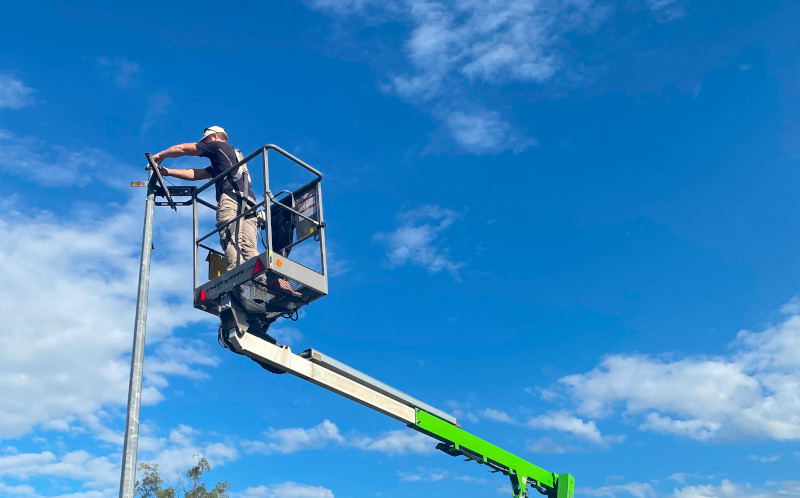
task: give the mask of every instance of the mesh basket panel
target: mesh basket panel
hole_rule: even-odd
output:
[[[295,296],[285,290],[281,289],[277,279],[267,279],[263,274],[243,284],[239,288],[239,298],[245,310],[251,313],[264,313],[267,319],[275,318],[286,313],[290,313],[307,303],[303,296]],[[288,281],[290,288],[296,292],[302,292],[304,285],[292,279],[283,279]],[[281,310],[274,310],[278,306]]]

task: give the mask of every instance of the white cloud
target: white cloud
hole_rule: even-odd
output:
[[[284,325],[278,323],[271,326],[268,333],[276,339],[279,344],[293,346],[303,339],[303,335],[301,331],[295,327]]]
[[[244,498],[334,498],[333,492],[329,489],[323,487],[313,486],[291,482],[278,484],[269,486],[262,486],[247,488],[244,492],[235,494]]]
[[[529,427],[540,430],[546,430],[553,429],[570,433],[581,439],[596,443],[600,443],[603,439],[601,434],[594,421],[585,421],[581,419],[563,412],[555,412],[531,418],[527,423]]]
[[[118,488],[110,487],[100,490],[85,491],[54,495],[50,494],[46,495],[40,495],[33,486],[25,485],[10,486],[0,482],[0,494],[3,496],[10,496],[28,498],[106,498],[114,495],[118,492]]]
[[[569,433],[580,439],[584,440],[597,445],[604,445],[622,440],[620,436],[603,436],[597,427],[595,421],[585,421],[566,412],[552,412],[532,418],[527,422],[527,426],[539,430],[548,430],[552,429]]]
[[[43,451],[39,453],[17,453],[0,457],[0,477],[8,480],[25,481],[45,476],[60,489],[66,482],[75,481],[91,491],[61,496],[71,496],[101,497],[110,495],[118,490],[122,442],[121,436],[110,438],[115,447],[114,451],[108,455],[96,456],[84,450],[70,451]],[[181,424],[170,431],[168,437],[153,437],[154,426],[144,424],[140,427],[139,462],[157,463],[161,477],[168,481],[176,479],[179,472],[184,472],[194,465],[200,456],[207,458],[213,468],[238,458],[238,451],[230,444],[218,441],[196,442],[203,432]],[[4,496],[13,492],[22,496],[39,497],[38,491],[34,487],[8,484],[0,481],[0,493]]]
[[[337,425],[327,419],[319,424],[310,428],[296,428],[270,429],[264,432],[264,440],[249,440],[242,443],[243,448],[249,453],[276,454],[287,454],[310,449],[320,449],[332,444],[355,448],[367,451],[376,451],[390,455],[414,453],[421,454],[427,454],[435,452],[435,446],[430,438],[420,433],[406,430],[392,430],[373,437],[354,432],[348,433],[345,437],[341,434]]]
[[[454,138],[466,151],[476,153],[495,153],[510,149],[517,154],[530,146],[534,146],[538,144],[537,140],[522,137],[504,120],[498,112],[490,111],[466,112],[454,111],[443,114],[443,120]]]
[[[197,379],[202,379],[208,376],[205,371],[194,369],[193,365],[213,367],[217,366],[219,362],[217,357],[209,355],[207,344],[202,341],[170,338],[160,343],[158,348],[152,355],[147,357],[147,378],[148,384],[158,388],[166,387],[167,383],[166,375],[174,375]],[[186,362],[189,358],[192,362]]]
[[[266,441],[246,441],[243,445],[248,451],[266,454],[286,454],[309,449],[318,449],[326,446],[329,442],[344,443],[344,438],[340,433],[338,427],[332,422],[326,419],[322,423],[308,429],[300,428],[270,429],[264,433]]]
[[[536,142],[513,128],[500,113],[483,109],[487,104],[477,102],[467,105],[475,93],[467,90],[470,85],[497,85],[510,82],[541,84],[551,80],[564,69],[569,34],[592,32],[606,16],[608,8],[590,0],[544,1],[509,0],[488,2],[477,0],[459,0],[448,2],[421,0],[376,3],[360,0],[341,2],[319,0],[311,3],[312,7],[339,15],[360,15],[367,19],[374,19],[376,10],[383,4],[385,20],[405,22],[409,30],[404,46],[407,66],[386,75],[382,89],[426,109],[437,109],[434,113],[465,151],[478,154],[493,153],[511,149],[517,153]],[[467,112],[466,107],[478,108]]]
[[[660,361],[643,356],[623,355],[611,355],[590,373],[565,377],[560,380],[565,385],[569,386],[580,403],[579,411],[595,416],[601,416],[610,409],[609,402],[621,400],[626,401],[628,411],[640,411],[651,407],[665,410],[688,411],[701,410],[713,413],[728,412],[734,407],[758,396],[758,383],[742,372],[739,366],[728,362],[699,358],[674,361]],[[699,399],[706,401],[701,407],[693,407]]]
[[[5,496],[30,496],[35,495],[36,491],[32,486],[28,485],[7,485],[0,481],[0,493]]]
[[[480,420],[474,412],[470,411],[472,408],[470,403],[457,400],[446,400],[444,404],[448,407],[448,412],[457,418],[467,418],[471,422],[478,423]]]
[[[455,474],[446,470],[436,470],[423,467],[419,467],[415,472],[398,472],[398,476],[401,481],[412,482],[428,482],[455,481],[485,484],[488,480],[470,475]]]
[[[487,93],[486,88],[492,89],[507,83],[543,85],[566,79],[573,81],[580,78],[581,61],[575,61],[573,40],[595,33],[617,8],[647,11],[649,16],[665,22],[685,16],[684,0],[646,0],[642,3],[604,2],[593,0],[499,0],[493,1],[471,0],[402,0],[381,2],[366,0],[312,0],[309,7],[347,17],[349,26],[353,26],[352,18],[357,18],[368,24],[383,22],[406,25],[407,31],[402,48],[406,64],[384,71],[384,81],[380,86],[383,91],[393,94],[420,107],[440,121],[464,150],[477,154],[497,153],[506,150],[518,152],[537,143],[510,124],[509,111],[501,115],[479,96]],[[385,67],[386,55],[381,51],[381,68]]]
[[[341,15],[351,14],[363,11],[363,9],[373,2],[373,0],[311,0],[309,3],[311,7],[322,10],[329,10]]]
[[[591,372],[563,377],[560,382],[576,404],[578,412],[595,418],[609,416],[619,408],[632,420],[642,416],[640,429],[673,434],[698,440],[723,439],[754,437],[779,440],[800,440],[800,330],[800,315],[790,314],[783,321],[760,332],[741,331],[733,343],[733,352],[727,356],[713,357],[692,356],[678,359],[663,359],[640,355],[617,354],[609,355]],[[793,301],[783,307],[783,311],[791,313],[795,311]]]
[[[795,315],[800,314],[800,296],[795,295],[786,303],[780,308],[780,312],[784,314],[791,315]]]
[[[638,427],[643,430],[649,430],[661,433],[678,435],[701,441],[707,440],[712,438],[720,428],[720,424],[699,419],[687,420],[677,420],[654,413],[648,413],[644,422]]]
[[[504,411],[498,410],[491,408],[486,408],[479,413],[479,416],[482,418],[503,423],[515,424],[516,422],[513,418]]]
[[[685,1],[681,0],[645,0],[646,4],[658,20],[664,22],[668,22],[686,16]]]
[[[453,261],[450,257],[448,248],[438,241],[443,231],[452,225],[461,215],[454,211],[433,205],[425,205],[413,210],[402,213],[397,216],[399,227],[390,233],[378,232],[372,239],[385,243],[388,247],[388,258],[391,266],[399,266],[410,264],[421,266],[427,269],[428,273],[438,273],[443,270],[449,272],[455,279],[459,279],[458,271],[465,263]]]
[[[489,407],[478,410],[472,408],[471,404],[453,400],[447,400],[447,405],[454,416],[465,419],[473,423],[478,423],[482,420],[489,420],[500,423],[511,424],[518,424],[519,422],[505,411]]]
[[[580,493],[591,496],[609,497],[626,496],[632,496],[636,498],[655,498],[658,496],[652,485],[648,483],[634,482],[617,485],[611,485],[595,488],[581,488]]]
[[[672,495],[675,498],[778,498],[795,497],[800,496],[800,481],[787,481],[780,483],[769,483],[776,489],[759,489],[755,488],[750,484],[736,484],[724,478],[718,486],[708,485],[688,486],[674,491]]]
[[[674,473],[669,476],[668,475],[668,479],[673,480],[681,484],[686,485],[686,479],[690,477],[695,478],[699,477],[699,473],[690,473],[680,472],[678,473]]]
[[[765,489],[760,489],[748,483],[734,483],[724,478],[719,485],[705,485],[685,486],[672,492],[668,495],[657,493],[651,483],[631,482],[624,484],[603,486],[595,488],[581,487],[580,493],[590,496],[610,497],[625,496],[632,496],[638,498],[654,498],[658,496],[671,496],[675,498],[764,498],[795,497],[800,496],[800,481],[768,482]],[[674,474],[669,478],[685,484],[685,476],[697,476],[697,474]]]
[[[429,437],[423,434],[406,430],[393,430],[385,433],[380,436],[375,438],[364,436],[353,436],[350,444],[355,447],[363,450],[372,451],[376,451],[391,455],[404,455],[409,453],[424,454],[429,454],[435,452],[435,445],[433,440]]]
[[[48,143],[34,137],[18,136],[6,130],[0,129],[0,171],[33,182],[52,187],[85,186],[95,179],[111,186],[120,188],[128,186],[120,182],[120,177],[127,173],[133,178],[140,171],[128,167],[106,152],[92,147],[67,147]]]
[[[59,457],[48,451],[40,453],[26,453],[0,457],[0,476],[8,478],[27,478],[42,476],[73,479],[84,481],[88,486],[95,488],[119,482],[119,463],[106,456],[98,457],[91,455],[85,451],[80,450],[67,453]]]
[[[0,109],[8,108],[17,110],[32,104],[34,91],[26,85],[20,80],[8,74],[0,73]]]
[[[0,272],[7,284],[0,286],[0,310],[4,317],[0,343],[0,388],[4,401],[0,405],[0,438],[20,437],[40,425],[45,429],[65,431],[77,426],[97,429],[99,436],[109,433],[96,420],[103,407],[122,408],[126,403],[141,239],[142,212],[142,200],[115,207],[113,214],[105,214],[100,207],[81,213],[62,211],[60,216],[28,209],[25,214],[15,210],[26,206],[17,199],[5,201],[0,219],[0,230],[14,244],[4,244],[0,249]],[[178,226],[175,218],[165,220],[156,231],[156,243],[160,249],[154,253],[148,320],[148,336],[154,356],[148,356],[143,402],[154,402],[160,398],[168,376],[202,376],[193,366],[207,367],[216,364],[206,348],[194,342],[180,344],[168,338],[175,327],[194,323],[207,318],[188,305],[185,284],[191,279],[190,244],[185,244],[190,226]],[[192,355],[173,358],[169,353],[191,349]],[[181,237],[183,247],[179,250],[174,246]]]
[[[749,455],[747,458],[750,460],[756,461],[760,463],[772,463],[778,461],[782,455],[778,454],[776,455],[763,456],[761,455]]]
[[[576,453],[585,451],[586,450],[578,446],[566,445],[562,445],[561,443],[557,443],[549,438],[541,438],[528,444],[527,449],[533,453],[552,454],[557,454]]]
[[[167,438],[157,438],[147,434],[154,429],[148,427],[144,432],[150,440],[140,447],[139,463],[146,462],[159,465],[159,474],[166,480],[172,480],[195,465],[199,457],[203,457],[207,459],[212,469],[238,459],[240,453],[232,443],[225,441],[196,441],[204,434],[200,431],[185,425],[180,425],[170,431]],[[120,472],[117,468],[117,479]]]
[[[542,83],[552,78],[561,67],[562,61],[559,46],[567,33],[593,30],[605,16],[607,10],[590,1],[557,2],[553,1],[533,2],[518,0],[487,2],[476,0],[461,0],[447,3],[418,0],[410,0],[405,4],[407,18],[411,21],[412,29],[406,44],[406,53],[413,69],[409,75],[395,77],[393,81],[396,92],[407,98],[427,98],[450,91],[463,79],[502,83],[512,81]]]
[[[462,89],[469,83],[496,84],[511,82],[543,83],[554,77],[563,64],[557,42],[572,30],[581,31],[594,25],[593,18],[605,15],[590,2],[530,2],[522,0],[499,2],[484,2],[476,0],[464,0],[448,3],[411,0],[406,3],[406,15],[412,27],[405,49],[411,68],[406,73],[390,77],[390,83],[383,87],[407,100],[427,106],[436,101],[434,116],[441,120],[455,141],[467,152],[478,154],[496,153],[508,150],[519,152],[537,143],[535,139],[527,138],[513,127],[500,112],[482,109],[480,104],[466,105],[468,99]]]

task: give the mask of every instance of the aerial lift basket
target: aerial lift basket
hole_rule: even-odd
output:
[[[275,145],[266,145],[251,154],[228,170],[194,191],[192,198],[194,210],[194,307],[219,316],[230,304],[239,305],[249,320],[268,324],[282,316],[296,318],[298,309],[328,294],[325,243],[325,224],[323,220],[321,193],[321,173],[304,162]],[[214,240],[229,224],[223,225],[201,236],[198,232],[198,206],[215,209],[214,205],[200,198],[199,194],[250,161],[254,162],[258,157],[262,158],[264,195],[263,200],[245,211],[230,223],[235,223],[238,219],[255,215],[259,221],[260,254],[227,271],[224,256],[216,249],[209,246],[207,240]],[[269,151],[274,151],[314,175],[314,179],[299,188],[292,190],[281,190],[274,196],[270,188],[268,157]],[[202,283],[197,280],[201,273],[198,267],[199,252],[204,249],[208,251],[209,281]]]

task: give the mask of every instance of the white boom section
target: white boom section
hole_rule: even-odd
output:
[[[313,349],[308,349],[298,354],[301,358],[307,358],[313,362],[320,365],[345,377],[367,386],[376,391],[411,407],[419,408],[440,418],[460,428],[455,417],[375,379],[343,363],[336,360],[331,357]]]
[[[402,403],[368,386],[355,381],[320,365],[292,353],[288,346],[276,346],[256,336],[246,333],[240,338],[234,331],[229,336],[229,340],[237,352],[313,383],[407,424],[416,425],[416,415],[415,408]]]

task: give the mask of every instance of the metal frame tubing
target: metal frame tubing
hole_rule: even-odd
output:
[[[261,149],[263,154],[262,158],[264,191],[263,193],[265,208],[265,217],[266,233],[267,251],[269,258],[271,258],[273,249],[272,244],[272,233],[271,210],[271,205],[273,201],[271,198],[271,194],[269,188],[269,175],[268,152],[267,147],[265,146]]]
[[[192,198],[193,214],[195,230],[194,237],[193,257],[194,265],[194,288],[199,287],[199,260],[198,249],[203,248],[210,249],[201,243],[216,233],[220,232],[240,218],[263,207],[265,212],[266,224],[266,248],[269,255],[273,253],[271,213],[273,204],[313,223],[320,228],[318,232],[322,275],[327,275],[327,263],[326,258],[324,225],[321,196],[321,185],[322,174],[313,167],[274,144],[267,144],[256,150],[230,168],[216,176],[193,191]],[[198,231],[198,203],[215,210],[215,206],[199,198],[199,195],[240,166],[256,158],[259,154],[262,155],[263,179],[264,192],[262,201],[223,225],[201,236]],[[314,220],[296,210],[279,203],[277,198],[270,192],[268,150],[273,150],[315,175],[315,179],[308,183],[303,188],[316,184],[315,191],[317,198],[318,220]],[[311,237],[306,237],[293,243],[293,246]]]

